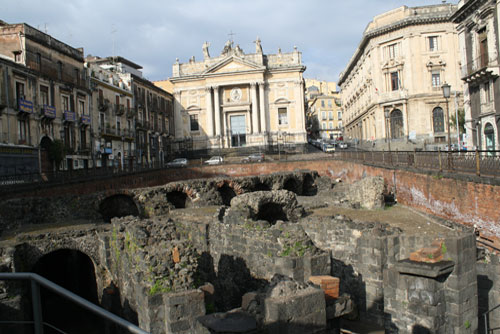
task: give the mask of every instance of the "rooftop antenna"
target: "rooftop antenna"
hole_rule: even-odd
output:
[[[235,46],[234,45],[234,41],[233,36],[234,38],[235,33],[232,32],[232,29],[228,35],[230,37],[231,43],[231,47]]]
[[[112,24],[112,28],[111,32],[112,36],[112,59],[114,63],[115,55],[115,34],[117,31],[117,30],[114,24]]]

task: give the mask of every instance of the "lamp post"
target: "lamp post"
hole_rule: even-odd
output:
[[[385,120],[386,138],[388,143],[388,147],[389,153],[390,162],[392,162],[392,156],[390,143],[391,143],[390,133],[388,125],[389,123],[390,115],[390,111],[387,107],[384,111]]]
[[[448,99],[450,96],[450,90],[451,86],[449,84],[445,83],[442,85],[443,97],[445,98],[446,102],[446,115],[447,131],[448,151],[448,169],[452,168],[451,167],[451,155],[450,157],[451,151],[451,146],[450,129],[449,110]]]

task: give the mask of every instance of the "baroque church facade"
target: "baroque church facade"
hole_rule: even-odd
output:
[[[193,56],[188,63],[181,63],[177,60],[173,67],[171,80],[175,101],[175,140],[192,140],[193,150],[288,144],[302,144],[306,142],[303,74],[305,67],[302,63],[301,54],[296,47],[289,53],[283,53],[279,49],[277,54],[264,55],[259,38],[257,37],[255,53],[245,54],[239,45],[234,46],[233,42],[228,41],[219,56],[210,57],[208,41],[203,44],[203,61],[196,61]]]

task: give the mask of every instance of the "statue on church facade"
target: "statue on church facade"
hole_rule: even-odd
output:
[[[210,58],[209,49],[210,43],[206,41],[206,43],[205,41],[202,47],[204,58],[205,60]]]
[[[261,44],[261,41],[259,37],[258,36],[255,42],[254,42],[256,45],[256,53],[260,54],[264,53],[263,52]]]
[[[222,49],[221,55],[228,55],[232,50],[232,42],[228,40],[225,44],[223,50]]]
[[[234,53],[238,56],[243,56],[244,54],[243,50],[242,50],[238,44],[237,44],[234,50]]]

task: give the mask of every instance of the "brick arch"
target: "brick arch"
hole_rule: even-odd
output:
[[[73,250],[82,253],[91,259],[95,269],[102,266],[103,264],[99,256],[99,240],[96,239],[94,233],[89,233],[84,237],[78,238],[71,234],[55,235],[37,241],[31,240],[28,242],[16,246],[14,253],[14,266],[17,271],[31,271],[36,263],[43,257],[51,253],[61,250]]]
[[[241,187],[238,189],[234,189],[238,186],[237,185],[229,180],[225,180],[221,181],[216,184],[217,188],[217,190],[219,193],[222,199],[223,204],[227,206],[230,206],[231,199],[237,196],[237,191],[242,191]]]
[[[101,215],[106,222],[110,222],[113,217],[122,217],[130,215],[135,216],[140,216],[142,211],[135,198],[134,194],[125,190],[120,191],[108,192],[101,196],[98,200],[99,205],[98,210]]]
[[[166,194],[167,200],[177,208],[181,208],[190,206],[190,204],[199,200],[200,196],[199,192],[194,188],[182,183],[175,183],[173,184],[169,184],[165,190]]]
[[[68,247],[61,247],[46,253],[35,262],[31,271],[36,273],[89,301],[99,305],[102,287],[102,276],[102,271],[96,265],[94,259],[85,252],[81,250]],[[94,326],[96,329],[102,327],[101,320],[93,318],[86,310],[75,314],[75,307],[73,303],[51,291],[41,290],[41,301],[44,312],[44,320],[52,324],[69,332],[73,332],[77,329],[84,323],[95,321]]]

